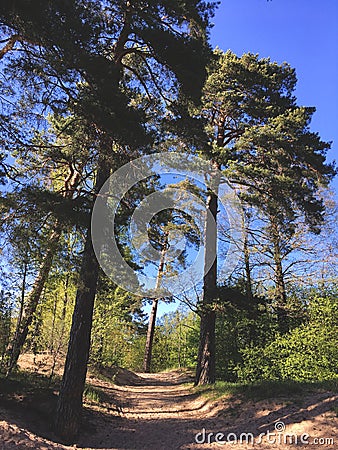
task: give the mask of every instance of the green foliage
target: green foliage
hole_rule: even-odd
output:
[[[90,359],[91,363],[95,365],[111,366],[115,365],[137,371],[142,371],[146,336],[146,326],[132,318],[128,321],[120,315],[119,296],[122,290],[117,290],[115,301],[105,302],[98,300],[94,313],[92,341]],[[177,311],[163,315],[155,329],[151,370],[157,372],[172,368],[189,367],[194,367],[197,350],[199,329],[198,324],[198,317],[192,313],[187,313],[178,309]]]
[[[238,186],[242,199],[247,203],[263,210],[268,215],[274,215],[281,225],[286,218],[294,222],[297,210],[303,212],[309,225],[314,228],[322,221],[323,205],[317,195],[320,184],[327,185],[336,172],[333,164],[326,163],[325,158],[331,143],[322,141],[317,133],[312,132],[309,127],[315,108],[297,106],[294,94],[297,80],[295,70],[286,63],[280,64],[251,53],[239,57],[229,50],[225,54],[217,48],[214,61],[210,66],[203,96],[203,115],[208,119],[207,129],[210,139],[209,156],[223,166],[227,177]]]
[[[97,403],[99,404],[103,402],[103,391],[100,389],[90,386],[86,386],[83,394],[85,399],[86,400],[93,403]]]
[[[16,267],[18,276],[11,288],[22,289],[22,305],[50,245],[50,235],[58,220],[61,232],[53,266],[38,302],[26,348],[58,354],[66,351],[83,242],[79,232],[88,225],[93,198],[93,185],[100,157],[113,170],[141,153],[149,152],[154,139],[162,149],[184,148],[189,139],[210,159],[219,163],[253,213],[259,211],[269,223],[265,255],[272,251],[268,244],[276,237],[275,253],[283,273],[282,260],[290,254],[289,238],[294,236],[299,222],[306,222],[312,231],[318,232],[323,218],[324,209],[319,187],[326,186],[335,174],[334,165],[326,163],[326,154],[331,145],[309,129],[315,108],[297,106],[295,95],[296,73],[287,63],[279,64],[250,53],[238,57],[233,53],[216,50],[203,92],[203,105],[198,107],[210,50],[206,39],[215,4],[195,1],[126,2],[72,1],[18,1],[0,4],[4,47],[14,37],[14,53],[3,55],[1,95],[7,105],[0,119],[4,126],[4,148],[0,155],[0,185],[8,175],[11,179],[0,197],[1,226],[11,247],[11,261]],[[270,304],[239,292],[220,293],[216,326],[217,375],[229,381],[257,382],[263,380],[255,392],[275,393],[280,380],[308,381],[337,379],[338,357],[336,342],[338,327],[336,294],[312,296],[309,302],[296,292],[289,295],[286,306],[289,333],[281,335],[276,332],[276,316]],[[140,371],[144,355],[145,328],[140,299],[126,292],[101,277],[96,297],[90,359],[96,365],[118,365]],[[194,366],[198,349],[199,319],[193,314],[179,310],[163,317],[155,329],[152,371]],[[137,271],[132,246],[127,244],[126,217],[149,187],[138,184],[119,212],[118,228],[122,253]],[[7,295],[0,291],[0,355],[2,359],[9,340],[12,308]],[[186,214],[172,210],[170,214],[174,224],[164,231],[179,229],[190,238],[190,253],[199,240]],[[157,241],[162,223],[158,217],[148,235],[153,244]],[[91,401],[101,402],[100,393],[89,387],[84,395]],[[215,391],[236,392],[237,384],[216,384]],[[299,384],[287,382],[285,392],[296,390]],[[181,143],[174,143],[178,133]]]
[[[229,381],[237,381],[237,373],[236,366],[242,362],[242,349],[254,345],[263,345],[271,340],[275,332],[275,325],[273,315],[267,309],[267,299],[263,297],[254,296],[250,299],[245,293],[240,279],[234,287],[223,286],[219,287],[219,298],[217,302],[216,330],[216,374],[218,379]]]
[[[338,316],[337,312],[338,300],[337,296],[322,297],[316,296],[311,299],[309,307],[309,321],[295,328],[289,333],[282,336],[277,334],[274,340],[263,348],[258,346],[242,349],[243,363],[237,366],[239,381],[254,382],[260,380],[287,380],[304,381],[336,379],[338,370],[338,351],[337,346],[338,324]]]
[[[328,380],[317,382],[277,381],[262,381],[253,383],[235,382],[230,382],[218,381],[212,385],[197,386],[195,390],[205,396],[214,400],[217,398],[242,395],[245,399],[257,401],[273,398],[285,398],[289,399],[302,398],[310,393],[325,390],[336,392],[338,388],[338,379],[334,380]]]
[[[142,361],[144,350],[141,345],[145,329],[144,320],[144,316],[141,310],[141,305],[142,299],[121,289],[101,274],[94,312],[92,337],[90,357],[91,363],[95,365],[110,366],[115,365],[129,368],[133,370],[140,370],[142,366]]]
[[[38,306],[30,332],[27,339],[26,349],[30,349],[37,353],[47,351],[54,355],[64,354],[66,350],[70,329],[72,313],[75,299],[77,276],[71,273],[64,273],[57,271],[53,271],[46,284],[44,294]]]
[[[191,367],[195,366],[197,352],[199,335],[199,317],[192,312],[188,313],[183,310],[178,309],[174,312],[165,314],[161,319],[155,330],[152,363],[152,370],[156,372],[172,368]]]

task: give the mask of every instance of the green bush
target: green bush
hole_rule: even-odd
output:
[[[309,307],[309,321],[293,330],[289,333],[282,336],[278,334],[272,342],[263,348],[255,347],[242,350],[243,362],[236,367],[239,380],[245,382],[253,382],[264,380],[323,381],[338,378],[338,348],[337,344],[338,328],[338,299],[334,297],[315,298],[311,300]]]

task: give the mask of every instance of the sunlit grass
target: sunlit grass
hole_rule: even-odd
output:
[[[307,382],[285,381],[264,381],[250,384],[219,381],[212,385],[198,386],[194,388],[196,392],[198,392],[211,399],[216,399],[222,397],[237,395],[243,396],[245,399],[259,400],[282,397],[302,397],[311,392],[326,391],[338,392],[338,379],[318,382]]]

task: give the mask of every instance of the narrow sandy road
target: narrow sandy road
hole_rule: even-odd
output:
[[[97,386],[112,396],[112,401],[122,405],[122,412],[110,419],[109,426],[102,422],[102,417],[98,417],[93,423],[96,432],[90,437],[87,433],[79,440],[79,445],[101,448],[132,449],[183,449],[194,448],[189,445],[194,443],[194,436],[199,430],[199,421],[207,418],[211,413],[211,405],[206,398],[201,397],[197,394],[192,392],[191,388],[192,384],[187,382],[186,376],[174,372],[147,375],[140,373],[137,385],[112,386],[107,383],[99,382]],[[96,442],[99,434],[101,436],[100,442]]]
[[[0,450],[65,450],[76,448],[80,449],[125,450],[186,450],[224,448],[234,448],[244,450],[255,448],[266,450],[284,450],[304,448],[311,450],[338,448],[338,439],[337,396],[330,392],[319,392],[291,398],[281,398],[255,402],[240,396],[230,396],[216,402],[212,402],[193,391],[192,385],[182,373],[173,371],[166,373],[146,375],[142,374],[125,377],[118,385],[92,377],[87,381],[104,394],[104,401],[100,404],[86,404],[84,422],[78,442],[75,446],[65,446],[59,443],[51,431],[50,418],[35,414],[28,408],[11,409],[0,407]],[[275,432],[275,423],[283,424],[286,428],[277,434],[273,443],[273,436],[268,439],[266,434]],[[294,437],[284,442],[287,434]],[[237,444],[227,442],[237,438]],[[261,442],[259,437],[262,433],[266,433]],[[217,432],[218,436],[219,443],[215,443]]]
[[[231,440],[243,433],[248,433],[235,447],[245,450],[255,446],[261,449],[297,449],[301,443],[308,449],[329,448],[337,448],[338,441],[336,436],[338,421],[332,407],[338,398],[331,393],[318,393],[293,403],[292,399],[280,399],[276,401],[255,402],[232,397],[216,402],[211,402],[195,393],[184,376],[178,372],[171,372],[158,374],[140,375],[137,384],[123,386],[101,385],[114,399],[122,404],[122,413],[104,421],[98,416],[93,424],[96,431],[92,434],[87,433],[79,440],[79,447],[126,450],[135,450],[152,449],[157,450],[227,448],[234,446],[226,441],[231,432]],[[283,422],[286,427],[285,431],[298,437],[297,446],[295,440],[284,443],[284,437],[282,433],[279,438],[281,442],[268,440],[265,435],[259,443],[259,435],[268,431],[275,432],[275,422]],[[315,437],[328,439],[325,446],[313,443]],[[300,437],[307,432],[309,436],[306,443],[300,442]],[[223,433],[224,437],[219,439],[219,443],[215,442],[216,433]]]

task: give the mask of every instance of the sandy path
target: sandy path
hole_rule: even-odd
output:
[[[222,432],[225,436],[224,440],[220,437],[219,441],[224,441],[231,432],[240,437],[240,433],[252,433],[253,441],[249,435],[247,444],[245,436],[242,443],[237,443],[236,448],[247,449],[252,448],[252,442],[260,449],[285,449],[299,448],[301,436],[305,433],[309,434],[308,438],[303,438],[306,448],[338,448],[337,428],[338,420],[332,409],[338,397],[330,393],[319,393],[302,399],[302,404],[294,404],[291,399],[284,399],[278,402],[253,402],[232,398],[225,399],[217,402],[212,402],[193,393],[190,384],[183,383],[184,377],[175,372],[140,376],[140,384],[132,386],[116,386],[112,388],[100,383],[101,387],[111,389],[111,395],[124,405],[122,415],[113,417],[104,425],[100,417],[94,421],[95,433],[90,435],[86,433],[79,441],[79,446],[104,449],[135,450],[152,449],[156,450],[169,449],[200,449],[234,447],[229,443],[215,443],[215,433]],[[285,432],[297,435],[298,445],[292,445],[290,441],[284,445],[284,435],[269,438],[270,443],[265,436],[259,444],[259,433],[274,432],[277,421],[283,421],[286,427]],[[324,445],[314,444],[314,438],[333,439],[333,443],[326,440]],[[206,429],[206,438],[203,434],[195,435],[202,432]],[[214,432],[208,442],[209,432]],[[291,441],[295,443],[296,437]]]
[[[140,375],[135,384],[118,386],[92,377],[91,384],[101,389],[105,395],[105,404],[100,407],[86,405],[84,424],[77,445],[70,447],[57,444],[51,432],[40,427],[36,419],[27,422],[27,417],[16,413],[15,417],[0,408],[0,450],[29,449],[68,449],[72,448],[116,450],[157,450],[227,448],[233,448],[233,444],[227,442],[222,445],[215,443],[215,436],[219,431],[226,436],[218,438],[222,443],[230,432],[239,439],[241,433],[251,433],[256,448],[267,450],[278,449],[282,450],[303,448],[312,449],[338,449],[338,438],[336,434],[338,426],[337,414],[332,409],[338,397],[328,392],[316,393],[300,399],[278,399],[278,401],[262,401],[257,403],[236,397],[212,402],[194,393],[182,374],[173,372],[159,374]],[[274,432],[274,424],[281,420],[286,426],[285,432],[292,433],[298,437],[298,445],[283,442],[285,433],[280,435],[281,443],[268,441],[265,436],[260,444],[258,440],[259,433]],[[253,449],[251,434],[247,443],[245,437],[234,447],[242,450]],[[304,432],[309,435],[304,444],[300,443],[300,437]],[[313,443],[316,438],[326,439],[325,444]],[[196,433],[201,433],[204,428],[207,435],[199,434],[195,442]],[[117,409],[115,404],[120,404],[123,409]],[[208,439],[210,432],[214,434]]]

